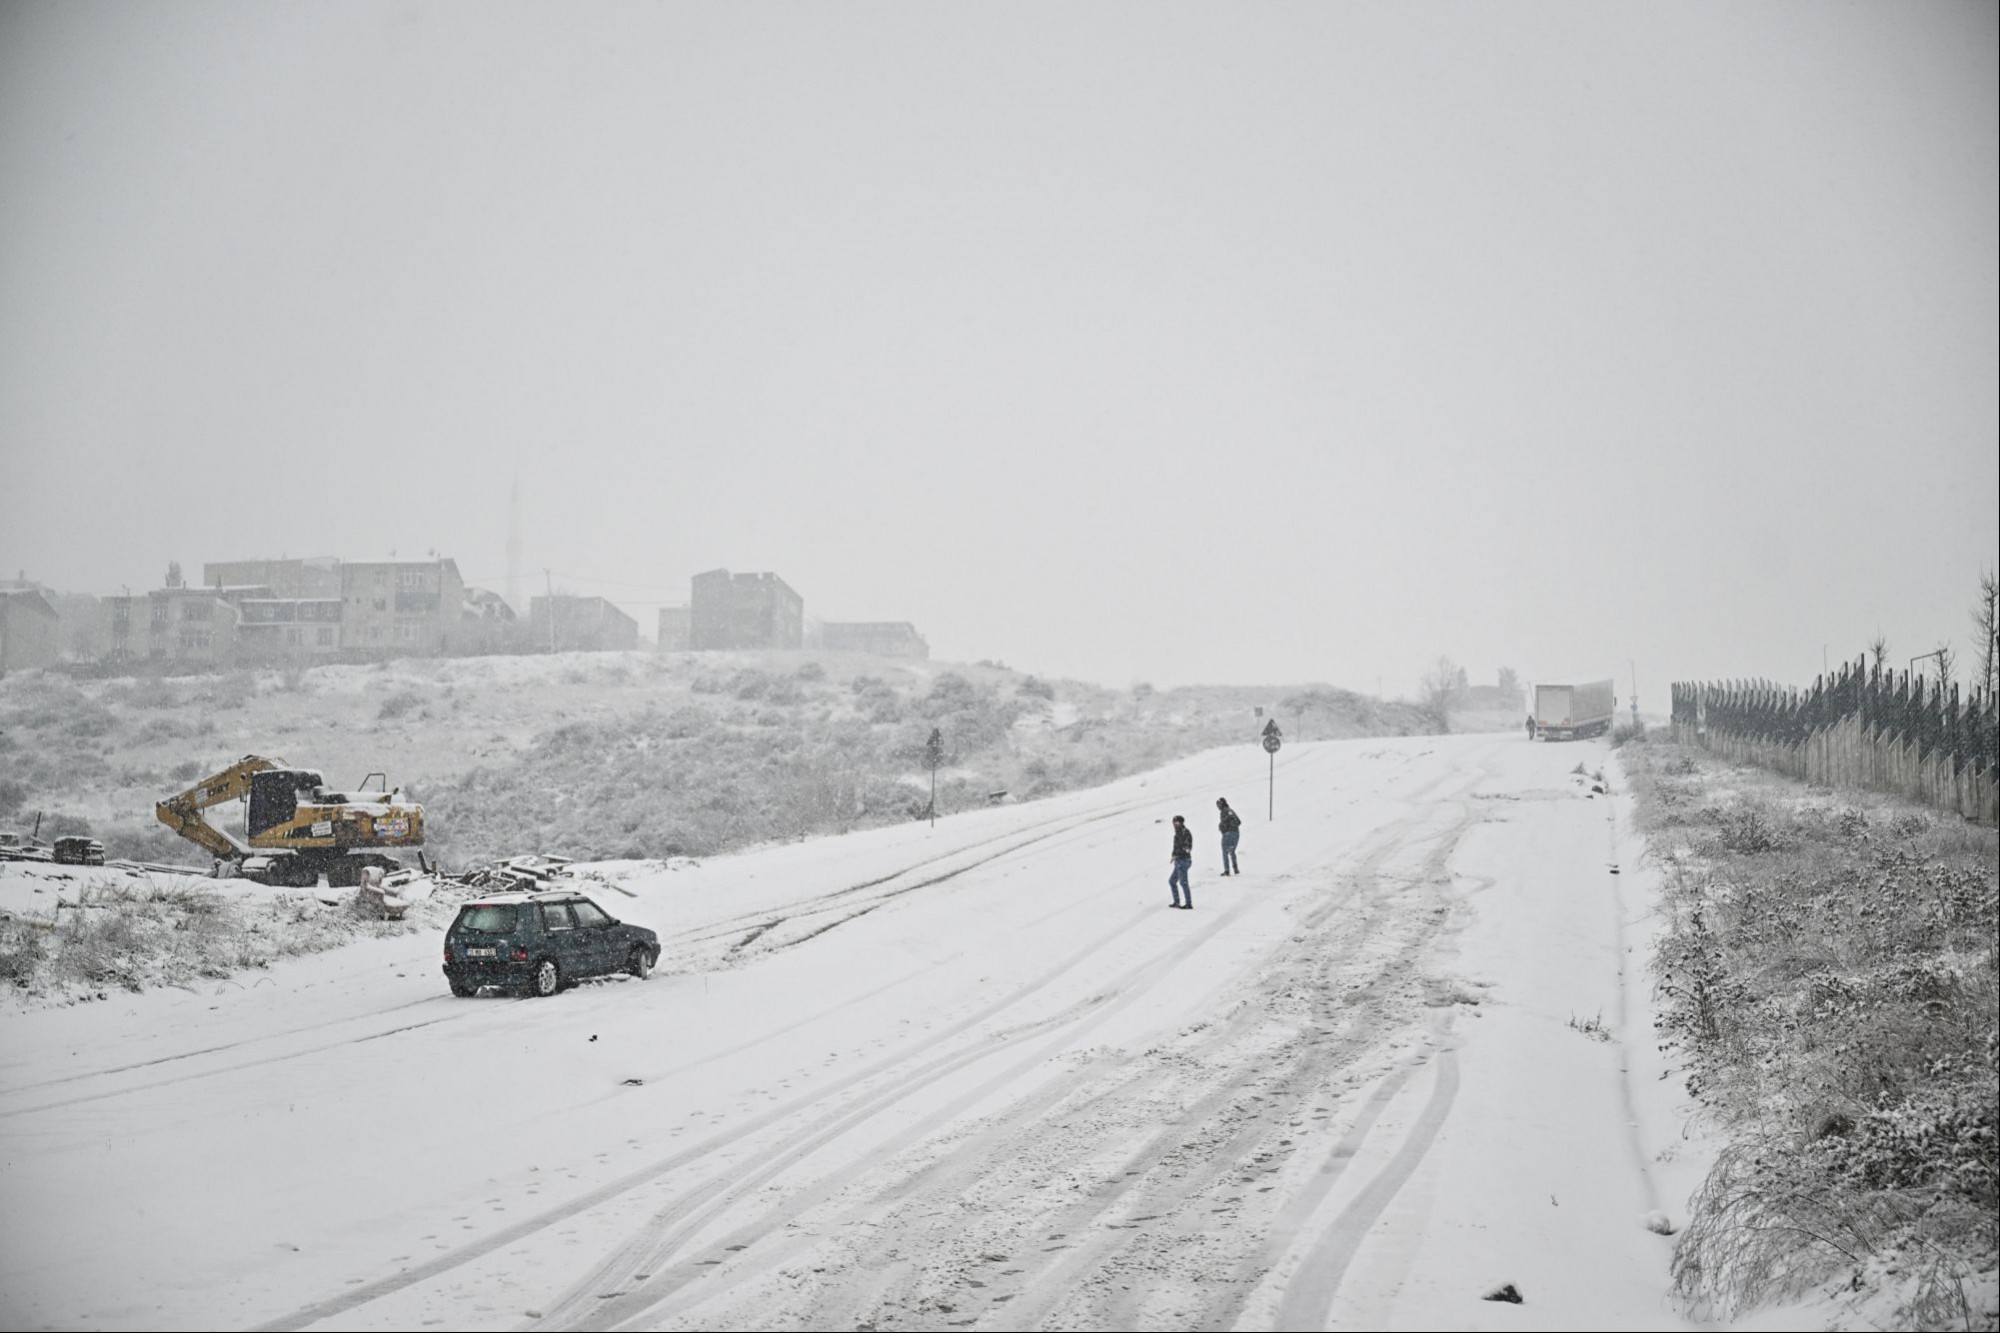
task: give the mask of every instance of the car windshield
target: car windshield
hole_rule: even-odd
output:
[[[488,905],[471,906],[464,909],[456,923],[456,929],[467,932],[485,934],[502,934],[514,930],[517,924],[517,907],[513,905]]]

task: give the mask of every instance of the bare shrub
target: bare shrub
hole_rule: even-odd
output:
[[[403,717],[423,703],[423,696],[413,690],[406,689],[393,692],[383,698],[378,710],[378,720],[391,720]]]

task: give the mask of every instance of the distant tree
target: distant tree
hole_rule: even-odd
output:
[[[1990,694],[2000,687],[2000,579],[1995,570],[1990,569],[1981,574],[1979,599],[1972,614],[1976,630],[1974,663],[1978,677],[1977,686]]]
[[[183,578],[181,566],[178,561],[170,561],[167,569],[165,586],[169,588],[177,588],[183,586]]]
[[[1525,698],[1525,692],[1517,673],[1513,668],[1503,666],[1498,670],[1497,685],[1504,702],[1513,707],[1521,707]]]
[[[1888,668],[1889,642],[1884,634],[1879,629],[1868,644],[1867,651],[1872,656],[1877,672],[1886,672]]]
[[[1464,687],[1466,672],[1447,656],[1440,656],[1420,684],[1420,705],[1440,733],[1449,731],[1449,711]]]

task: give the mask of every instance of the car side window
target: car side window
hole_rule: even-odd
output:
[[[578,925],[584,927],[601,927],[613,924],[611,918],[593,903],[586,901],[578,901],[570,905],[576,917]]]
[[[560,903],[552,904],[545,903],[539,905],[542,923],[547,931],[560,931],[572,929],[573,925],[568,906]]]

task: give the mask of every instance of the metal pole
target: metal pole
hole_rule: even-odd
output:
[[[552,583],[552,576],[549,569],[545,566],[545,585],[547,592],[546,602],[549,616],[549,649],[552,654],[556,652],[556,633],[555,620],[556,608],[553,600]]]
[[[1275,752],[1269,752],[1267,756],[1269,764],[1267,799],[1267,822],[1274,820],[1274,788]]]

